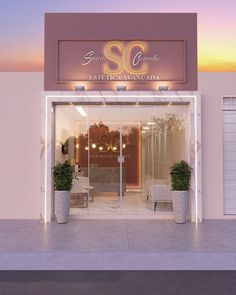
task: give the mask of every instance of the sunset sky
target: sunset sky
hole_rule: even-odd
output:
[[[0,9],[0,72],[9,71],[43,71],[44,22],[44,13],[47,12],[198,12],[198,57],[199,71],[236,71],[236,0],[128,0],[1,0]]]

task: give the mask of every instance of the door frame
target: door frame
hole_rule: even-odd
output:
[[[189,104],[189,125],[190,134],[189,161],[192,168],[192,172],[190,194],[190,218],[192,222],[202,222],[202,182],[201,159],[201,97],[200,92],[191,92],[185,91],[181,92],[165,91],[127,91],[123,92],[117,91],[86,91],[76,92],[72,91],[64,92],[53,92],[42,92],[41,105],[41,152],[40,165],[41,169],[40,190],[40,217],[46,222],[52,221],[54,217],[53,206],[54,199],[53,197],[52,174],[52,168],[54,164],[54,106],[57,104],[70,103],[91,104],[106,103],[119,105],[124,104],[147,104],[151,105],[156,104]],[[145,218],[143,215],[139,218]],[[153,215],[151,218],[155,218]]]

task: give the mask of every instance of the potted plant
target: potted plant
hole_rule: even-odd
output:
[[[69,218],[70,202],[70,192],[72,185],[72,176],[73,170],[71,165],[69,161],[65,161],[64,163],[57,163],[55,167],[53,169],[54,180],[55,200],[55,211],[56,215],[57,223],[67,223]]]
[[[170,168],[171,188],[173,192],[173,209],[176,223],[185,223],[188,210],[188,192],[190,187],[191,169],[191,168],[187,162],[182,160],[182,161],[176,163]]]

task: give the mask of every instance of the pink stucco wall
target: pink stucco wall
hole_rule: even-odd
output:
[[[41,92],[43,89],[43,73],[0,73],[0,132],[1,136],[0,161],[1,165],[0,174],[0,218],[39,218],[40,168],[40,106]],[[199,73],[199,89],[202,93],[202,155],[203,177],[203,218],[224,218],[223,213],[223,173],[221,113],[221,95],[236,95],[236,73]]]
[[[0,132],[1,136],[0,159],[0,218],[39,218],[39,211],[40,173],[40,102],[41,92],[43,88],[43,73],[0,73]]]

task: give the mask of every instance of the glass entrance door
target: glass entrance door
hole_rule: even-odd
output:
[[[121,151],[120,147],[121,137],[121,130],[120,109],[119,107],[99,106],[94,106],[89,108],[89,129],[88,133],[89,141],[89,147],[88,164],[89,174],[88,174],[91,185],[94,189],[94,193],[96,196],[97,204],[101,205],[103,210],[107,210],[107,212],[120,213],[120,198],[122,195],[122,174]],[[93,211],[98,211],[96,207]]]

